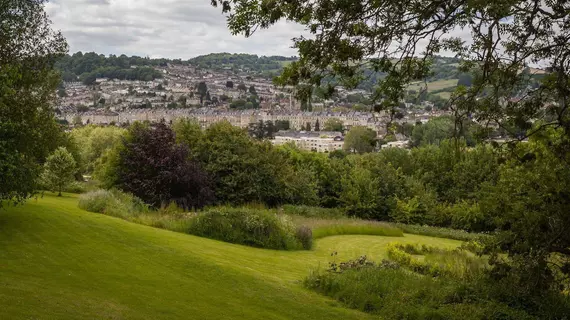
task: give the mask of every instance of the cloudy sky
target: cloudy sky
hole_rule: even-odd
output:
[[[292,43],[291,38],[303,34],[303,27],[289,23],[281,22],[270,29],[256,32],[252,37],[234,36],[227,29],[225,16],[221,14],[221,9],[210,6],[210,0],[52,0],[45,6],[55,29],[60,29],[69,42],[71,54],[78,51],[88,52],[92,51],[105,54],[119,54],[186,59],[199,55],[215,52],[248,53],[263,55],[295,55],[296,51],[290,48]]]

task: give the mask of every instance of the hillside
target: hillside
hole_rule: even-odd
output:
[[[283,66],[297,59],[296,57],[272,56],[260,56],[249,54],[214,53],[213,53],[210,54],[196,57],[187,61],[191,64],[201,68],[219,71],[222,70],[228,70],[234,72],[248,72],[264,76],[273,76],[278,74],[281,70]]]
[[[24,206],[0,210],[0,298],[3,306],[0,310],[0,319],[215,319],[368,319],[368,315],[341,307],[335,302],[303,288],[300,282],[311,269],[326,264],[332,251],[338,251],[341,260],[365,254],[378,261],[385,253],[385,245],[394,238],[366,236],[340,236],[320,239],[314,251],[292,252],[255,249],[143,226],[107,216],[90,213],[77,209],[77,197],[68,195],[62,198],[48,196],[38,200],[31,200]],[[397,242],[419,242],[447,246],[457,246],[456,241],[408,235]]]

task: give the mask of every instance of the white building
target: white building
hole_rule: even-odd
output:
[[[344,145],[344,139],[341,133],[337,132],[316,132],[294,131],[281,131],[275,134],[275,139],[271,141],[275,145],[283,145],[289,143],[294,143],[299,149],[304,150],[324,153],[328,153],[337,150],[342,150]]]

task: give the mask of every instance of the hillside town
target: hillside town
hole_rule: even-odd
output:
[[[179,118],[193,118],[204,128],[221,121],[227,121],[240,128],[247,128],[250,124],[260,122],[286,122],[289,133],[275,134],[287,136],[291,139],[306,139],[311,137],[311,131],[319,131],[331,119],[339,120],[346,131],[355,126],[362,126],[371,129],[381,138],[387,134],[387,123],[426,123],[430,118],[444,115],[445,111],[433,110],[427,100],[424,105],[407,105],[406,112],[395,118],[383,112],[372,112],[354,108],[359,105],[346,99],[350,96],[366,97],[370,94],[362,90],[345,90],[339,87],[336,97],[311,104],[311,112],[296,99],[292,88],[281,88],[274,85],[271,80],[260,77],[253,76],[246,72],[204,70],[193,66],[170,64],[155,68],[163,77],[150,81],[97,78],[91,86],[78,81],[66,82],[58,93],[58,110],[59,118],[73,125],[95,124],[102,125],[120,125],[140,121],[156,122],[161,121],[172,122]],[[324,147],[308,148],[321,152],[342,149],[342,145],[333,139],[329,141],[319,143]],[[305,149],[305,143],[298,142],[298,146]]]

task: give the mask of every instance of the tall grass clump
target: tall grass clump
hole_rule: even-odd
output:
[[[343,209],[337,208],[328,208],[316,207],[301,205],[284,205],[279,209],[283,213],[289,215],[301,216],[311,218],[319,218],[334,219],[347,218],[346,214]]]
[[[141,224],[157,228],[159,228],[182,233],[187,233],[192,223],[192,219],[197,215],[194,213],[189,213],[180,207],[175,203],[173,202],[168,205],[162,207],[157,210],[149,211],[132,218],[130,221]]]
[[[401,229],[404,233],[421,235],[426,236],[451,239],[462,241],[474,241],[482,239],[480,238],[490,237],[491,235],[487,234],[475,233],[471,233],[463,230],[459,230],[440,227],[427,226],[419,225],[414,225],[398,223],[390,223],[395,227]]]
[[[484,259],[462,249],[444,249],[424,245],[412,244],[408,244],[390,243],[387,248],[388,257],[402,266],[420,274],[434,276],[450,276],[459,279],[464,279],[476,277],[484,270],[486,263]]]
[[[515,309],[504,303],[489,298],[479,292],[482,288],[473,282],[460,281],[452,278],[421,276],[390,263],[345,269],[341,272],[319,271],[313,271],[305,280],[305,286],[320,293],[340,301],[348,307],[380,316],[384,319],[418,319],[480,320],[487,319],[517,320],[528,319],[537,319],[523,311]]]
[[[325,225],[313,228],[313,238],[318,239],[330,236],[339,235],[370,235],[379,236],[398,237],[402,237],[404,233],[400,229],[386,225],[375,223],[347,224],[337,223],[339,224],[333,224]]]
[[[216,207],[199,214],[193,219],[188,232],[191,234],[224,241],[232,243],[241,244],[255,247],[282,250],[298,250],[304,248],[304,244],[296,237],[296,229],[294,224],[284,215],[279,215],[267,210],[244,208]]]
[[[138,198],[130,194],[117,190],[106,190],[100,189],[83,194],[79,198],[79,208],[91,212],[100,213],[125,219],[128,219],[138,215],[149,211],[149,207]]]

